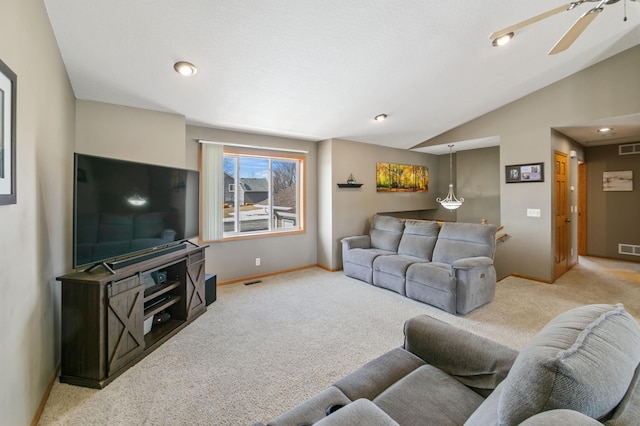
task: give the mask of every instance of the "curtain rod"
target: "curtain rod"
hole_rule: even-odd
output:
[[[299,153],[308,154],[308,150],[301,150],[285,148],[272,147],[262,146],[258,146],[242,144],[219,142],[201,139],[196,139],[198,143],[201,143],[219,145],[246,148],[268,150],[286,152]]]

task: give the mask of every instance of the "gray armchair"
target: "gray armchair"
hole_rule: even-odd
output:
[[[493,341],[424,315],[412,318],[405,323],[405,342],[402,348],[396,348],[371,361],[320,393],[270,422],[268,426],[311,425],[325,426],[378,425],[432,425],[505,426],[588,425],[630,426],[640,424],[640,326],[622,305],[589,305],[570,310],[553,319],[519,352]]]

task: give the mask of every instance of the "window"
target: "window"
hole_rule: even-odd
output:
[[[202,162],[203,174],[203,240],[217,240],[253,236],[261,236],[286,232],[298,232],[304,229],[303,220],[304,157],[291,154],[256,153],[226,149],[216,156],[209,157],[205,150],[208,144],[203,144]]]

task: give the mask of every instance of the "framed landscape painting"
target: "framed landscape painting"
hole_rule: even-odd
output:
[[[633,191],[633,171],[612,171],[610,172],[603,172],[603,191]]]
[[[391,163],[376,163],[376,188],[377,192],[428,192],[429,174],[427,168],[423,166],[411,165],[406,165]]]
[[[0,60],[0,205],[16,204],[16,87],[16,76],[5,63]]]

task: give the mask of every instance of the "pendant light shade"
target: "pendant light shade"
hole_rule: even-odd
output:
[[[448,145],[450,152],[450,179],[449,188],[447,196],[444,199],[438,198],[435,200],[439,203],[445,208],[449,210],[455,210],[459,208],[464,202],[464,198],[461,197],[460,199],[456,198],[453,188],[452,165],[452,151],[453,145]]]

